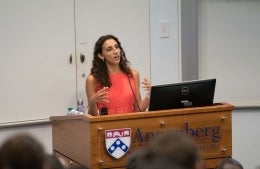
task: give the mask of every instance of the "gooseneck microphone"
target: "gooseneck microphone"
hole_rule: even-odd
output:
[[[141,110],[138,102],[135,94],[131,83],[130,80],[130,74],[126,75],[128,76],[128,81],[132,92],[135,100],[135,102],[137,105],[139,112],[141,112]]]
[[[108,111],[107,107],[103,106],[100,111],[100,115],[108,115]]]

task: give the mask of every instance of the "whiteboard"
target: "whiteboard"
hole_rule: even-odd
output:
[[[198,24],[199,70],[199,79],[210,78],[217,78],[215,96],[215,101],[226,101],[238,107],[251,107],[260,106],[260,24],[260,1],[220,0],[204,1],[199,1],[198,16]]]

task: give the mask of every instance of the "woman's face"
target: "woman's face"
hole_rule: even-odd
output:
[[[106,61],[106,63],[111,64],[119,64],[120,60],[120,53],[121,53],[118,43],[113,39],[109,39],[105,41],[102,46],[102,53],[98,56],[105,59]]]

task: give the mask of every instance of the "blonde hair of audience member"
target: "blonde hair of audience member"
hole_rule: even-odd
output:
[[[44,167],[45,157],[45,153],[43,148],[41,144],[33,137],[27,134],[18,134],[20,135],[16,135],[9,138],[4,142],[0,148],[0,158],[1,160],[0,165],[0,169],[43,169]]]
[[[230,157],[231,158],[226,158],[220,161],[218,165],[217,165],[215,169],[243,169],[243,167],[240,162]]]

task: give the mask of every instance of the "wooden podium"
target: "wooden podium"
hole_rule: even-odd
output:
[[[214,168],[221,158],[232,156],[232,118],[231,114],[233,109],[233,105],[226,103],[217,103],[212,106],[169,110],[154,111],[137,113],[131,113],[120,115],[94,116],[87,114],[83,115],[61,116],[54,116],[50,117],[52,125],[53,147],[53,151],[56,156],[61,158],[66,161],[70,165],[80,165],[85,166],[91,169],[110,168],[124,168],[128,154],[141,147],[147,146],[158,133],[164,132],[170,130],[179,130],[193,137],[199,148],[208,168]],[[109,131],[123,131],[130,131],[130,137],[125,137],[130,139],[129,149],[121,158],[115,157],[109,152],[107,147],[109,138]]]

